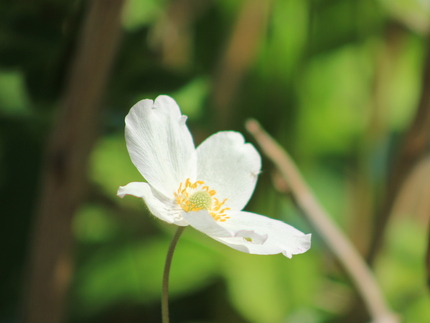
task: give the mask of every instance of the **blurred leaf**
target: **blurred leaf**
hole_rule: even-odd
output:
[[[225,252],[224,274],[227,280],[232,301],[238,311],[251,322],[281,322],[290,311],[299,308],[305,304],[312,305],[317,291],[318,271],[317,259],[309,253],[301,256],[296,256],[291,260],[280,255],[268,256],[251,255],[235,251],[227,248]]]
[[[162,276],[165,258],[169,243],[169,239],[154,238],[144,241],[137,241],[115,247],[108,247],[103,252],[99,252],[79,270],[77,282],[75,289],[76,299],[76,309],[84,316],[92,315],[97,312],[105,310],[114,304],[122,302],[143,303],[158,301],[161,296]],[[204,247],[184,239],[179,242],[173,259],[170,278],[170,292],[172,296],[191,292],[204,287],[217,275],[217,255]]]
[[[165,2],[164,0],[129,0],[126,4],[122,17],[123,25],[127,30],[132,31],[142,27],[153,22],[162,12],[162,8]]]
[[[143,182],[144,180],[142,176],[135,167],[131,161],[123,135],[113,135],[100,138],[93,152],[91,159],[91,170],[90,174],[94,182],[98,183],[109,196],[115,196],[119,186],[128,184],[130,182]]]
[[[178,104],[181,108],[182,114],[186,115],[192,119],[196,119],[201,116],[203,107],[209,91],[209,80],[206,78],[200,77],[194,79],[176,92],[172,93],[172,97],[174,97]]]
[[[398,55],[394,65],[390,67],[392,77],[387,85],[389,94],[387,97],[387,109],[390,114],[389,120],[393,129],[400,131],[406,127],[410,122],[413,115],[418,105],[421,92],[421,87],[423,64],[424,43],[420,40],[414,38],[404,39],[406,43],[397,54]]]
[[[226,17],[232,18],[239,12],[242,7],[244,2],[248,0],[220,0],[216,2],[216,3],[219,9],[223,11],[223,16],[228,16]]]
[[[303,72],[299,87],[300,99],[300,105],[297,129],[300,150],[305,153],[322,154],[329,152],[344,153],[350,149],[353,138],[359,134],[364,128],[367,113],[365,109],[370,92],[368,81],[370,76],[371,66],[366,59],[369,53],[367,49],[356,46],[347,46],[329,54],[317,56]]]
[[[273,78],[283,80],[291,75],[292,70],[299,67],[298,61],[302,58],[303,52],[305,47],[308,34],[308,9],[305,1],[297,0],[288,1],[278,0],[273,3],[269,28],[269,36],[266,41],[268,43],[262,48],[263,54],[262,66],[267,74],[266,78]]]
[[[341,225],[348,221],[348,217],[345,213],[347,209],[348,196],[347,184],[341,171],[337,169],[330,171],[330,169],[319,166],[304,168],[305,177],[317,198],[323,206],[329,213]]]
[[[28,114],[30,111],[29,106],[29,102],[27,94],[25,87],[24,78],[23,74],[17,71],[0,71],[0,113],[18,115]]]
[[[393,305],[394,309],[402,313],[404,322],[426,322],[430,321],[430,297],[426,285],[426,275],[424,263],[427,244],[427,227],[413,221],[410,219],[397,217],[392,219],[393,220],[389,227],[384,249],[376,264],[376,274],[386,294]]]
[[[229,290],[233,304],[246,318],[252,322],[280,322],[288,311],[290,305],[288,302],[285,291],[281,286],[275,263],[279,260],[274,256],[251,256],[236,251],[227,253],[228,257],[226,260],[224,272],[228,282]]]
[[[73,220],[73,227],[74,235],[78,241],[86,243],[90,242],[106,242],[118,232],[118,224],[113,217],[109,214],[110,210],[106,208],[96,205],[84,205],[76,214]]]

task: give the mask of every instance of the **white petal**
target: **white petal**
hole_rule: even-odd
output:
[[[126,118],[126,128],[125,132],[127,147],[132,161],[142,175],[148,182],[154,188],[169,198],[173,197],[173,193],[177,190],[179,183],[189,177],[191,178],[195,176],[196,163],[196,154],[192,137],[185,123],[187,117],[182,115],[178,106],[174,100],[167,96],[158,96],[154,103],[152,100],[142,100],[132,107]]]
[[[183,212],[182,216],[187,223],[196,229],[212,237],[233,237],[234,234],[219,224],[219,222],[216,222],[210,214],[205,210],[199,210],[201,211]]]
[[[268,238],[267,234],[261,235],[251,230],[247,230],[246,228],[229,226],[228,228],[225,224],[229,221],[223,222],[218,222],[213,219],[213,217],[205,210],[194,212],[183,212],[182,215],[185,221],[194,228],[204,233],[214,239],[230,246],[238,250],[249,253],[247,246],[247,244],[264,244]],[[225,243],[232,241],[236,243]],[[252,240],[249,242],[245,239]],[[282,252],[280,250],[276,253]]]
[[[255,232],[251,230],[241,230],[235,233],[235,235],[236,238],[242,238],[248,241],[248,242],[252,242],[254,244],[262,244],[266,242],[268,238],[268,234],[260,235]]]
[[[238,228],[242,229],[232,238],[228,238],[220,237],[215,239],[235,249],[249,253],[265,255],[281,253],[290,259],[295,254],[299,254],[303,253],[309,249],[311,244],[311,234],[305,234],[284,222],[253,213],[247,212],[238,212],[236,213],[228,214],[231,218],[221,224],[225,229],[231,231]],[[259,236],[267,235],[267,240],[262,243],[254,240],[253,236],[244,236],[243,232],[247,230]]]
[[[207,139],[197,148],[198,160],[198,168],[197,179],[204,181],[209,187],[217,192],[216,197],[221,200],[228,198],[225,206],[237,211],[242,210],[249,200],[254,190],[258,175],[261,168],[261,157],[254,147],[250,143],[245,144],[243,136],[239,133],[235,132],[218,132]]]
[[[171,210],[171,205],[162,201],[154,196],[150,186],[146,183],[140,182],[133,182],[124,186],[120,186],[118,190],[117,195],[122,198],[126,195],[131,195],[139,198],[143,198],[148,208],[153,215],[157,217],[163,221],[180,226],[184,226],[188,225],[180,216]]]
[[[139,182],[132,182],[124,186],[120,186],[117,192],[117,196],[121,198],[123,198],[127,195],[131,195],[139,198],[143,198],[147,189],[148,184],[147,183]]]

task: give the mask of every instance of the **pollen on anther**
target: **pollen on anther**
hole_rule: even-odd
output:
[[[228,199],[226,198],[221,201],[215,197],[217,191],[211,190],[208,185],[202,186],[206,182],[202,181],[191,182],[190,178],[186,178],[185,182],[180,182],[177,192],[173,193],[176,203],[186,212],[198,211],[203,210],[207,210],[214,219],[215,221],[224,222],[229,218],[224,212],[231,209],[227,207],[222,208]]]

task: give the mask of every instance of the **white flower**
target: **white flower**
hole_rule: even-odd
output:
[[[132,161],[147,182],[133,182],[119,188],[118,196],[132,195],[143,199],[152,214],[162,220],[180,226],[189,225],[222,243],[242,252],[267,255],[281,253],[287,257],[307,251],[310,247],[311,234],[306,235],[286,223],[253,213],[241,211],[245,206],[253,193],[261,166],[261,159],[259,154],[251,144],[245,142],[241,134],[236,132],[219,132],[209,137],[196,150],[191,135],[186,125],[186,116],[181,115],[180,109],[174,100],[167,96],[160,96],[155,100],[142,100],[132,107],[125,120],[126,124],[125,134],[127,147]]]

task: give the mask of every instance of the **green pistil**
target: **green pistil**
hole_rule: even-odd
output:
[[[201,209],[208,210],[211,208],[212,204],[212,198],[210,194],[206,191],[199,191],[194,193],[193,193],[188,200],[193,209]]]

